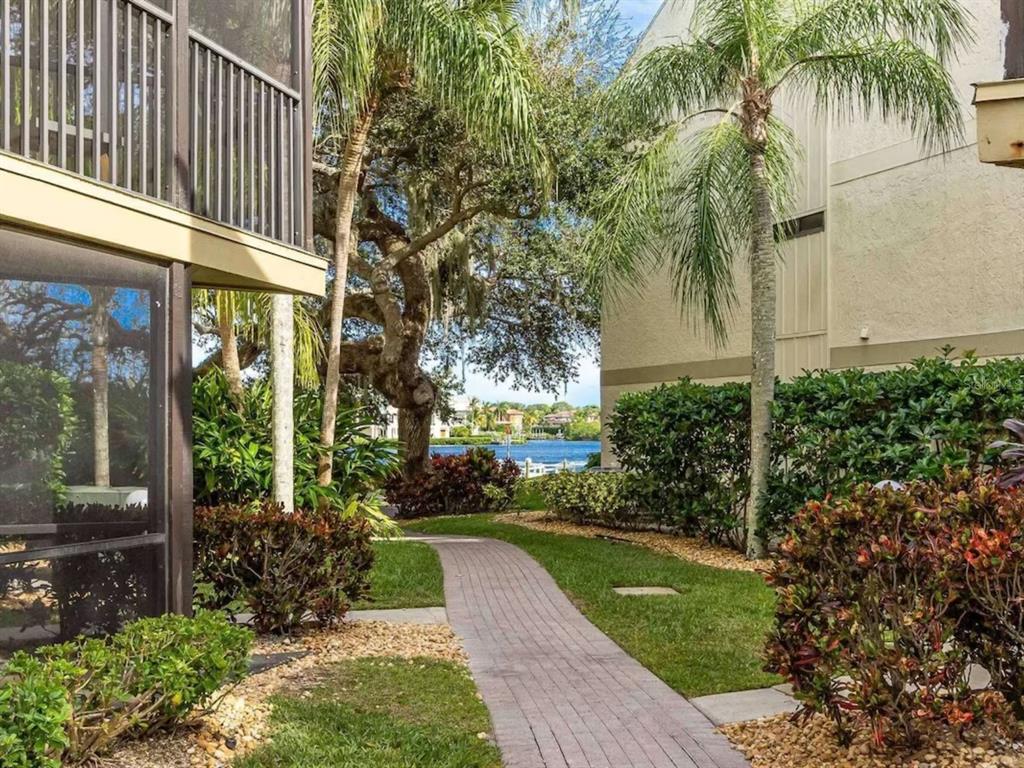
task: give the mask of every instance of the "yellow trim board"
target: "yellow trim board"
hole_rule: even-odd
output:
[[[323,296],[327,263],[312,253],[199,217],[156,201],[23,158],[0,153],[0,221],[164,262],[177,261],[195,266],[196,283],[237,288],[287,292]]]

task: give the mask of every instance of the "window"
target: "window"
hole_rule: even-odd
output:
[[[0,229],[0,655],[25,646],[118,629],[127,620],[164,611],[166,557],[165,448],[167,268]]]
[[[208,38],[244,61],[256,67],[282,84],[294,86],[294,47],[295,13],[300,6],[297,0],[193,0],[189,6],[190,28]]]

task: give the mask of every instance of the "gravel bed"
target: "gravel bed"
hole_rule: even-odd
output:
[[[335,630],[313,631],[287,638],[259,638],[255,644],[254,653],[264,654],[306,652],[303,657],[248,678],[225,692],[213,711],[179,731],[128,744],[113,755],[96,763],[107,768],[220,768],[239,755],[250,751],[267,737],[272,696],[281,693],[303,695],[329,675],[331,664],[347,659],[366,657],[430,658],[466,664],[466,657],[457,638],[448,625],[417,625],[376,622],[346,623]]]
[[[710,544],[698,539],[650,531],[638,531],[624,530],[595,525],[584,525],[557,520],[544,511],[504,513],[495,517],[496,522],[516,525],[545,532],[589,538],[611,538],[624,540],[695,563],[729,570],[746,571],[765,571],[770,565],[770,560],[749,560],[734,550]]]
[[[822,716],[813,716],[808,721],[795,720],[787,714],[760,720],[724,726],[720,729],[750,760],[753,768],[1024,768],[1024,745],[1021,741],[1021,735],[992,725],[967,731],[962,741],[948,729],[939,729],[929,735],[918,750],[880,752],[874,748],[868,735],[860,735],[849,747],[839,746],[832,723]]]

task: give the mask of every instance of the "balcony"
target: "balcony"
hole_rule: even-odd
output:
[[[55,167],[132,196],[158,201],[207,220],[300,250],[309,250],[311,196],[308,94],[308,10],[300,0],[0,0],[0,150],[28,161]]]

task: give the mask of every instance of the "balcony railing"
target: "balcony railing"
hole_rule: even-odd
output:
[[[144,0],[0,0],[0,149],[55,166],[122,189],[175,204],[204,217],[301,247],[305,245],[309,191],[304,101],[302,92],[280,82],[194,31],[183,32],[183,23],[159,4]],[[188,62],[180,62],[178,52],[187,50]]]

